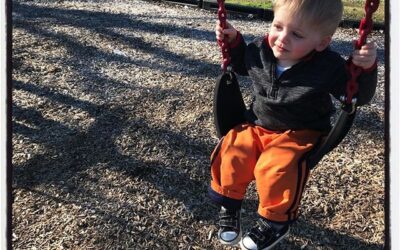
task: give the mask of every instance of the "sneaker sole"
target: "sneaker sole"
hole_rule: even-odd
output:
[[[290,229],[288,229],[288,231],[275,241],[276,242],[272,244],[272,245],[262,249],[256,249],[259,250],[269,250],[271,249],[285,237],[289,234]],[[241,250],[251,250],[247,248],[246,248],[243,244],[241,240],[240,243]]]
[[[231,241],[225,241],[218,237],[221,244],[226,245],[234,245],[238,244],[242,237],[242,231],[241,229],[238,235],[235,240]]]

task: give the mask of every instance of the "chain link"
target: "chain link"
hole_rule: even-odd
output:
[[[379,4],[379,0],[367,0],[365,4],[365,17],[361,21],[359,27],[359,38],[355,44],[355,49],[360,49],[366,42],[367,36],[371,33],[373,26],[372,15],[378,8]],[[357,66],[352,63],[352,57],[350,57],[347,62],[347,69],[349,70],[351,78],[347,81],[346,92],[345,103],[349,105],[350,104],[354,105],[355,101],[353,100],[354,96],[358,91],[358,84],[357,79],[363,69]]]
[[[227,68],[230,63],[231,59],[230,59],[228,39],[226,36],[223,41],[219,40],[217,41],[220,48],[221,48],[222,58],[222,62],[221,67],[224,72],[226,72]],[[224,0],[217,0],[218,6],[218,12],[217,12],[220,25],[221,28],[224,29],[226,28],[226,16],[227,14],[224,3]]]

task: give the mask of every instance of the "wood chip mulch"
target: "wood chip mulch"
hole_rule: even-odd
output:
[[[12,8],[13,34],[13,93],[12,97],[13,155],[13,178],[12,243],[14,249],[238,249],[234,247],[223,247],[216,238],[217,208],[208,201],[207,188],[210,179],[209,157],[218,140],[213,126],[212,103],[214,83],[219,73],[220,52],[215,42],[214,27],[216,19],[215,13],[195,8],[152,1],[129,0],[103,1],[66,1],[14,0]],[[276,249],[383,249],[384,242],[384,32],[374,32],[373,37],[379,48],[379,86],[372,103],[360,109],[353,128],[340,146],[324,158],[310,177],[301,207],[302,215],[292,228],[290,236],[277,245]],[[228,18],[239,28],[248,40],[265,33],[270,23],[243,16],[232,16]],[[351,51],[351,40],[357,36],[357,30],[340,28],[337,33],[332,47],[347,57]],[[252,184],[243,208],[243,228],[250,228],[256,217],[257,198]],[[242,78],[244,93],[248,92],[248,81]]]

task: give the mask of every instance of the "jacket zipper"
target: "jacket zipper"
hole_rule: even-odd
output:
[[[275,99],[277,98],[277,94],[279,87],[279,81],[276,77],[276,66],[274,63],[272,66],[272,82],[272,87],[270,92],[269,95],[271,98]]]

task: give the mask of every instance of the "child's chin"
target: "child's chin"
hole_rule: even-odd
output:
[[[279,59],[282,57],[282,53],[279,52],[275,50],[273,50],[273,53],[276,58]]]
[[[278,53],[274,53],[274,56],[279,60],[287,60],[287,57],[282,53],[276,52]]]
[[[285,51],[281,51],[278,49],[274,49],[273,52],[274,56],[279,59],[284,59],[285,56],[286,58],[286,53]]]

